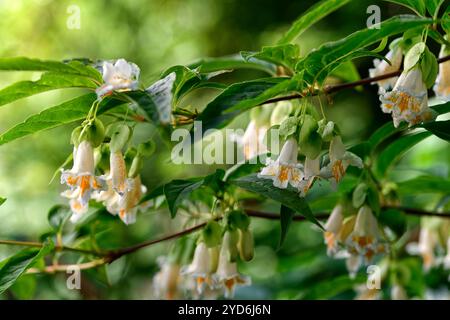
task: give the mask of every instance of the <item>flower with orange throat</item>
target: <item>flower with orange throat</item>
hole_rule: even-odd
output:
[[[260,178],[273,180],[273,186],[283,189],[287,188],[289,184],[294,187],[298,187],[300,182],[303,177],[303,174],[301,170],[301,165],[297,162],[298,150],[298,145],[295,138],[289,138],[283,146],[279,156],[276,160],[268,159],[266,165],[257,176]]]
[[[340,233],[343,226],[343,207],[340,203],[334,207],[334,208],[325,225],[324,239],[327,246],[327,255],[331,255],[337,251],[338,243],[338,238]]]
[[[419,66],[415,66],[412,69],[403,71],[396,83],[392,91],[387,92],[380,96],[381,106],[383,112],[392,114],[394,126],[397,128],[402,121],[406,122],[411,126],[423,122],[432,120],[435,116],[433,112],[428,106],[428,101],[427,88],[423,80],[422,72]]]
[[[386,246],[381,239],[381,235],[378,223],[370,207],[365,205],[360,208],[356,217],[354,228],[347,241],[348,252],[353,255],[357,255],[361,256],[366,264],[371,262],[373,257],[377,254],[386,252]]]
[[[181,275],[186,275],[193,278],[195,282],[195,286],[197,291],[200,296],[204,291],[207,286],[213,289],[213,282],[212,275],[211,271],[214,264],[213,262],[214,256],[203,240],[197,245],[195,250],[193,259],[190,265],[183,269],[182,268]]]
[[[355,166],[359,168],[363,168],[363,162],[358,156],[348,151],[347,152],[340,136],[336,136],[330,141],[329,156],[330,163],[324,167],[320,171],[320,176],[327,178],[331,180],[332,184],[336,184],[341,181],[349,165],[350,166]]]
[[[218,265],[216,273],[214,274],[215,280],[219,287],[223,288],[225,292],[225,297],[230,298],[234,296],[235,287],[238,285],[251,285],[251,280],[250,278],[239,273],[237,267],[237,262],[231,262],[229,258],[229,254],[227,248],[223,245],[220,252]]]
[[[61,183],[66,185],[70,188],[61,194],[63,196],[70,199],[70,206],[73,213],[71,220],[72,222],[76,222],[83,214],[87,212],[90,199],[93,191],[99,191],[105,189],[105,183],[103,179],[94,175],[95,168],[93,148],[90,142],[86,140],[82,140],[79,145],[74,147],[74,161],[72,169],[68,170],[63,170],[61,176]]]

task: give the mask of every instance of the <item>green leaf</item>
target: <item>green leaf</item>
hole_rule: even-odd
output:
[[[165,185],[163,190],[168,204],[172,219],[176,216],[177,211],[182,202],[189,197],[192,192],[199,188],[203,186],[207,186],[216,193],[220,192],[224,188],[223,181],[222,182],[225,172],[222,170],[216,170],[216,172],[212,174],[205,177],[200,177],[192,178],[185,180],[174,180]]]
[[[311,26],[315,23],[323,18],[332,12],[338,9],[342,6],[351,1],[349,0],[322,0],[317,3],[311,7],[296,20],[291,27],[278,42],[278,44],[285,44],[293,41]]]
[[[172,218],[175,217],[179,206],[182,204],[183,200],[187,199],[190,194],[196,189],[202,186],[204,180],[200,178],[194,178],[189,180],[174,180],[164,186],[164,192],[169,208]]]
[[[4,204],[6,202],[7,198],[1,197],[0,198],[0,206]]]
[[[298,193],[294,188],[281,189],[273,186],[273,182],[269,179],[258,178],[256,173],[248,176],[240,178],[236,180],[230,181],[233,184],[244,189],[258,194],[276,201],[293,210],[323,229],[323,228],[319,222],[314,216],[304,198],[300,198]]]
[[[260,52],[242,52],[241,54],[247,61],[254,58],[261,60],[268,61],[275,64],[284,66],[288,68],[293,69],[295,65],[299,58],[300,52],[298,45],[290,44],[283,44],[285,45],[269,46],[263,47]]]
[[[355,279],[350,278],[348,275],[342,275],[321,281],[310,286],[306,291],[296,298],[299,299],[311,300],[320,299],[328,299],[332,298],[341,293],[345,291],[353,290],[356,285],[363,283],[367,280],[367,275],[359,274],[361,275],[357,275]]]
[[[387,37],[404,32],[409,29],[430,24],[434,21],[428,18],[422,18],[410,15],[401,15],[389,19],[381,23],[380,29],[363,29],[352,34],[343,39],[333,42],[326,43],[310,53],[297,64],[296,69],[298,71],[304,70],[304,80],[311,84],[318,78],[325,78],[322,73],[326,73],[332,65],[359,50],[377,42]]]
[[[11,58],[0,58],[0,70],[11,71],[49,71],[57,73],[62,73],[76,75],[80,75],[92,78],[99,82],[102,82],[102,76],[96,69],[77,60],[72,60],[67,62],[33,59],[22,57],[13,57]]]
[[[64,224],[69,218],[71,215],[71,211],[69,207],[65,205],[55,205],[49,210],[48,214],[48,218],[47,218],[51,227],[56,231],[60,231],[62,228]]]
[[[97,98],[96,94],[91,93],[73,99],[56,106],[47,109],[38,114],[32,115],[22,123],[18,124],[0,135],[0,145],[1,145],[37,132],[53,128],[84,119],[90,110],[92,104]],[[123,104],[123,102],[114,99],[112,100],[106,100],[101,104],[97,114],[99,115],[118,105]]]
[[[437,121],[426,123],[422,125],[425,129],[442,139],[447,140],[445,141],[450,141],[450,120],[445,120],[447,121]]]
[[[445,0],[426,0],[426,7],[429,14],[433,17],[434,17],[437,15],[440,8],[444,1]]]
[[[91,79],[84,76],[55,73],[44,73],[38,81],[23,81],[15,83],[1,90],[0,91],[0,106],[10,103],[14,101],[40,93],[52,90],[66,88],[89,88],[93,89],[97,86]]]
[[[274,76],[276,72],[276,66],[270,63],[253,58],[246,60],[240,55],[234,55],[230,56],[215,58],[204,58],[187,66],[191,69],[195,69],[201,73],[211,73],[224,70],[247,69],[253,69],[262,71]]]
[[[337,78],[343,81],[348,82],[352,82],[360,80],[360,75],[355,65],[352,61],[347,61],[343,63],[342,63],[329,74],[329,75]],[[363,87],[358,87],[356,88],[360,90]]]
[[[435,176],[427,175],[423,175],[425,176],[420,176],[404,181],[397,183],[398,191],[401,194],[407,195],[411,194],[434,193],[439,193],[448,194],[450,189],[450,180],[445,178]]]
[[[295,215],[295,211],[283,205],[281,205],[280,210],[280,220],[281,230],[279,243],[278,248],[281,248],[284,242],[291,223],[292,223],[293,216]]]
[[[405,70],[409,70],[415,66],[419,61],[427,48],[425,43],[424,42],[420,42],[416,44],[411,48],[410,48],[405,56],[404,64],[404,68]]]
[[[377,159],[376,164],[376,172],[380,177],[385,175],[390,166],[394,163],[401,158],[402,155],[412,147],[423,140],[432,134],[429,132],[420,132],[422,133],[413,134],[404,136],[396,140],[388,146],[382,151]]]
[[[294,89],[296,85],[294,80],[283,78],[266,78],[245,82],[237,83],[230,86],[209,103],[196,120],[202,121],[203,130],[205,131],[211,128],[222,128],[231,122],[232,119],[244,111],[256,106],[277,95]]]
[[[24,249],[8,259],[8,260],[3,266],[0,270],[0,294],[2,293],[14,284],[36,261],[47,254],[53,250],[54,244],[49,240],[43,247],[39,249],[35,248],[30,248]]]
[[[425,1],[423,0],[385,0],[385,1],[401,5],[406,7],[412,10],[419,15],[424,16],[426,15],[426,8]],[[429,3],[430,0],[425,0]],[[431,0],[431,2],[435,1]],[[429,5],[428,3],[426,4]]]
[[[35,293],[37,284],[36,277],[33,275],[25,275],[21,277],[10,287],[11,291],[16,298],[20,300],[29,300],[33,298]]]
[[[443,16],[441,22],[442,20],[441,25],[442,27],[447,34],[450,34],[450,6],[448,6]]]

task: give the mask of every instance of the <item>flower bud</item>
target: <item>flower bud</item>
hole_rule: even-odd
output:
[[[229,262],[236,262],[237,258],[239,254],[237,246],[237,244],[239,240],[239,235],[237,230],[230,230],[226,231],[223,237],[222,243],[223,249],[227,255],[228,257]]]
[[[249,261],[253,259],[254,253],[254,241],[253,236],[250,230],[246,229],[248,230],[239,230],[239,241],[238,245],[240,256],[243,261]]]
[[[110,149],[112,153],[114,153],[122,150],[128,142],[130,140],[132,132],[130,127],[126,125],[122,124],[119,124],[115,123],[109,127],[107,131],[108,134],[111,138],[110,145]]]
[[[133,160],[131,166],[129,170],[128,176],[131,178],[133,178],[139,175],[143,167],[143,161],[142,156],[138,155],[136,155]]]
[[[97,147],[103,143],[105,136],[105,129],[103,124],[100,120],[96,118],[91,125],[90,125],[86,128],[87,138],[91,143],[94,148]]]

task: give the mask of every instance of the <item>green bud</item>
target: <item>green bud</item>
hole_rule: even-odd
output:
[[[247,229],[248,230],[239,230],[239,241],[238,245],[240,256],[243,261],[249,261],[253,259],[254,253],[254,241],[253,236],[251,231]]]
[[[122,150],[128,142],[130,140],[132,133],[132,131],[130,127],[124,124],[118,124],[116,123],[108,127],[108,134],[111,138],[110,144],[110,148],[111,152],[117,152]]]
[[[419,42],[409,49],[406,55],[405,54],[404,66],[404,70],[408,71],[417,65],[421,58],[426,48],[426,44],[423,42]]]
[[[209,221],[203,229],[202,233],[202,237],[207,247],[211,248],[220,245],[222,233],[222,229],[219,223],[215,221]]]
[[[143,167],[143,161],[142,156],[138,155],[136,155],[133,160],[131,166],[129,170],[128,176],[131,178],[134,178],[139,175]]]
[[[297,117],[293,116],[293,117],[286,118],[281,124],[279,130],[280,135],[283,137],[287,137],[293,134],[297,131],[298,126],[298,122],[299,122]]]
[[[82,141],[81,136],[82,130],[83,132],[83,128],[82,126],[78,126],[72,131],[71,138],[71,144],[75,145],[73,146],[78,146],[81,141]]]
[[[228,255],[228,258],[230,262],[236,262],[239,254],[237,246],[239,239],[239,235],[237,230],[227,230],[224,235],[223,237],[222,244]]]
[[[147,142],[139,144],[137,151],[140,154],[144,157],[150,157],[154,152],[156,148],[155,143],[151,140],[147,141]]]
[[[313,117],[309,115],[305,115],[303,123],[300,130],[299,139],[299,144],[300,150],[303,154],[309,158],[314,159],[318,157],[322,148],[322,138],[318,132],[319,127],[317,121]]]
[[[97,147],[103,143],[105,136],[105,129],[103,124],[100,120],[96,118],[91,125],[90,125],[86,128],[87,138],[91,143],[94,148]]]

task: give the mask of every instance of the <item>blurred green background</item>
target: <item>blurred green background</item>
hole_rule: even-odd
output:
[[[22,56],[58,60],[70,58],[112,59],[123,58],[136,63],[141,69],[141,82],[146,86],[150,85],[164,69],[176,64],[187,64],[201,57],[214,57],[236,53],[242,50],[258,50],[261,46],[274,44],[292,21],[315,1],[269,0],[219,0],[211,1],[189,0],[78,1],[50,0],[0,0],[0,57]],[[36,239],[50,228],[46,218],[49,207],[57,203],[65,203],[59,194],[63,189],[59,184],[59,176],[50,184],[51,177],[72,150],[69,141],[71,129],[64,127],[31,136],[0,147],[0,195],[9,199],[0,209],[0,239]],[[346,277],[344,262],[326,258],[321,234],[309,224],[298,223],[293,227],[283,248],[277,252],[279,225],[273,221],[253,221],[257,247],[256,260],[243,266],[243,271],[252,276],[254,285],[237,292],[237,298],[295,298],[303,290],[330,277]],[[167,251],[167,245],[163,244],[143,250],[109,266],[111,288],[87,273],[82,292],[68,290],[65,285],[65,275],[39,276],[36,291],[30,289],[28,298],[151,298],[151,276],[157,270],[156,257]],[[325,106],[329,117],[340,124],[347,145],[363,140],[390,117],[381,113],[375,86],[359,91],[345,91],[334,96],[333,103]],[[345,6],[307,31],[298,41],[303,54],[324,42],[337,39],[366,26],[366,7],[375,2],[380,5],[383,19],[408,10],[379,1],[359,1]],[[413,150],[404,161],[405,177],[417,175],[420,170],[434,170],[437,174],[447,177],[450,153],[447,143],[436,138],[429,138]],[[0,108],[0,132],[4,131],[31,115],[80,93],[74,89],[49,92],[28,98]],[[144,184],[151,189],[176,177],[192,176],[212,171],[212,167],[196,166],[175,166],[168,163],[168,149],[160,142],[155,155],[146,163],[143,175]],[[150,238],[171,230],[179,230],[179,224],[169,221],[167,212],[157,213],[148,212],[138,216],[138,223],[126,229],[117,219],[117,246]],[[18,80],[38,78],[36,73],[1,72],[0,86],[4,87]],[[239,71],[223,76],[221,80],[227,82],[249,79],[261,75],[254,72]],[[69,29],[67,23],[73,13],[73,8],[80,10],[80,29]],[[190,102],[199,108],[211,96],[211,92],[201,92]],[[356,61],[362,78],[367,76],[371,60]],[[0,246],[0,259],[9,255],[18,248]],[[323,299],[337,296],[330,288],[320,289],[324,292]],[[343,288],[344,294],[337,297],[352,298],[351,288]],[[245,128],[247,114],[234,124]],[[3,298],[17,297],[10,293]]]

